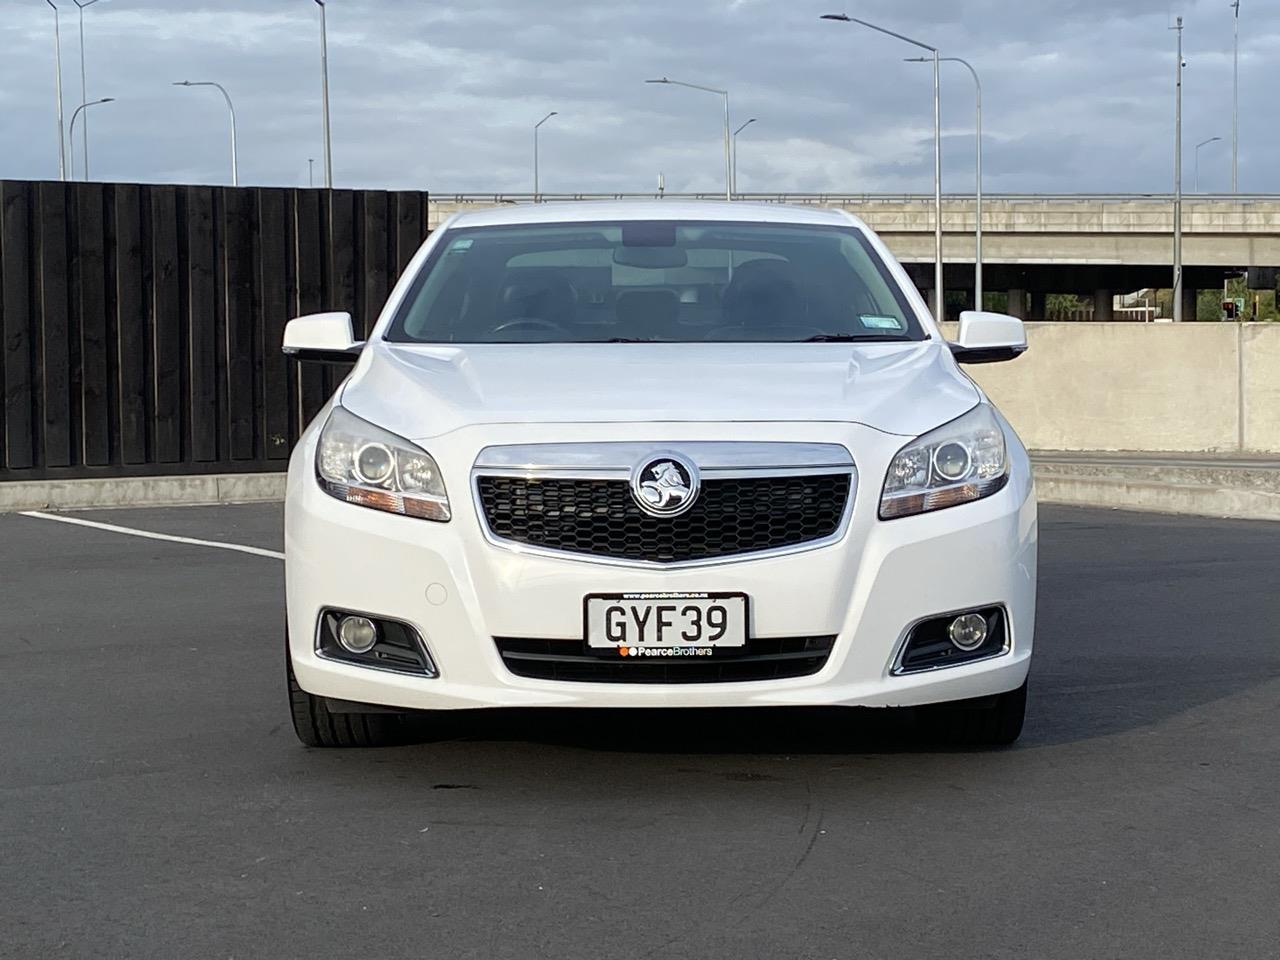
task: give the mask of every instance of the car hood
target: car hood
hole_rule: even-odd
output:
[[[959,371],[944,342],[928,341],[904,344],[553,344],[435,346],[376,343],[366,350],[343,391],[341,402],[349,411],[409,439],[426,440],[471,425],[502,423],[835,421],[859,423],[889,433],[915,437],[969,410],[981,397],[974,384]]]

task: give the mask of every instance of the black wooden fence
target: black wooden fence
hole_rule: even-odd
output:
[[[328,397],[342,373],[332,368],[289,363],[280,352],[283,327],[291,316],[327,309],[350,311],[367,333],[396,279],[427,233],[427,196],[424,192],[341,191],[122,184],[0,181],[0,480],[13,479],[282,470],[299,431]]]

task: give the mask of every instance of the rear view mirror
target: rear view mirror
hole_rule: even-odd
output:
[[[949,344],[952,352],[958,362],[968,364],[982,364],[1014,360],[1028,349],[1023,321],[1014,317],[1002,314],[977,311],[968,311],[961,314],[957,340]]]
[[[688,262],[687,252],[682,249],[667,247],[624,247],[615,248],[613,255],[613,262],[619,265],[649,269],[678,268],[687,266]]]
[[[296,360],[330,363],[350,363],[355,361],[363,349],[364,344],[355,340],[351,314],[344,312],[330,312],[304,316],[288,321],[284,333],[282,352]]]

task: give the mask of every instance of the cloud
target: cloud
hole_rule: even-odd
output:
[[[841,0],[489,0],[485,4],[448,0],[328,0],[335,178],[339,185],[462,191],[526,191],[532,188],[532,124],[552,109],[561,114],[541,130],[542,188],[549,192],[650,191],[663,173],[668,191],[723,189],[722,102],[710,93],[641,83],[660,75],[730,89],[734,122],[759,118],[740,138],[739,185],[748,191],[843,193],[932,190],[931,70],[902,60],[920,51],[855,25],[818,21],[818,14],[843,7]],[[1173,38],[1168,0],[1020,0],[858,0],[857,14],[971,60],[983,76],[988,189],[994,191],[1164,191],[1172,184]],[[306,0],[104,0],[85,11],[88,93],[118,100],[89,110],[93,175],[106,180],[225,182],[229,176],[226,108],[214,90],[172,88],[174,79],[218,80],[236,102],[242,183],[305,184],[308,158],[322,157],[317,6]],[[15,0],[0,23],[0,40],[9,54],[0,64],[0,177],[41,178],[57,174],[52,13],[40,0]],[[1224,136],[1202,154],[1202,185],[1217,190],[1228,187],[1231,90],[1231,16],[1219,0],[1188,0],[1183,9],[1187,24],[1186,143]],[[1280,46],[1280,10],[1253,4],[1242,20],[1241,183],[1249,191],[1280,191],[1280,130],[1271,122],[1267,74]],[[947,189],[971,188],[974,90],[967,72],[949,63],[943,69]],[[62,19],[65,112],[68,118],[80,99],[76,20],[69,0]]]

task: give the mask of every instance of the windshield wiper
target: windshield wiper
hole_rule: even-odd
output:
[[[911,342],[912,338],[908,336],[877,334],[819,334],[801,341],[793,342],[816,343],[895,342]]]
[[[665,342],[655,338],[640,338],[617,337],[604,340],[582,341],[588,343],[623,344],[645,344]]]

